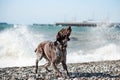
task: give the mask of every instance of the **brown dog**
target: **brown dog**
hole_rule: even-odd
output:
[[[60,76],[62,76],[61,72],[60,72],[56,66],[58,64],[61,62],[63,67],[66,71],[68,76],[69,76],[69,74],[67,68],[66,61],[66,57],[67,51],[66,53],[67,41],[71,40],[69,38],[71,31],[71,27],[68,27],[68,28],[60,30],[57,35],[56,37],[56,41],[54,42],[49,41],[45,41],[39,44],[35,51],[37,56],[36,63],[36,71],[35,71],[37,74],[38,66],[39,59],[40,61],[43,57],[49,62],[45,64],[45,68],[48,72],[49,71],[48,69],[48,65],[49,66],[51,65],[55,70],[58,74]]]

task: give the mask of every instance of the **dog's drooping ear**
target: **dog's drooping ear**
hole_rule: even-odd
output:
[[[56,36],[56,41],[59,41],[60,42],[62,38],[62,34],[61,36],[62,33],[59,33],[62,31],[59,31]]]

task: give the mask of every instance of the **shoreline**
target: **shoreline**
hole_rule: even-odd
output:
[[[99,80],[103,79],[102,80],[108,79],[106,80],[110,79],[111,80],[119,80],[120,78],[120,60],[110,60],[105,61],[101,61],[93,62],[75,63],[69,63],[67,64],[69,73],[70,74],[70,78],[68,78],[66,74],[61,65],[58,65],[58,67],[60,71],[60,73],[61,71],[64,77],[64,79],[69,80],[83,80],[81,79],[88,80],[96,80],[101,79]],[[0,80],[63,80],[63,78],[59,77],[58,78],[55,72],[54,72],[52,67],[48,68],[53,71],[49,72],[45,72],[47,71],[41,66],[39,66],[38,73],[39,74],[35,74],[34,72],[35,68],[35,66],[26,66],[24,67],[12,67],[0,68]]]

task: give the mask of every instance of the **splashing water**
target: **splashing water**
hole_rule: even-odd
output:
[[[22,66],[26,66],[35,65],[35,60],[36,56],[35,55],[34,50],[40,42],[47,40],[55,40],[55,36],[60,29],[62,29],[62,27],[50,26],[44,26],[26,25],[14,25],[13,27],[4,29],[5,30],[1,30],[0,35],[0,67]],[[72,27],[72,30],[71,39],[68,43],[67,54],[67,63],[73,63],[86,62],[93,61],[110,60],[116,60],[120,59],[120,32],[119,28],[111,27],[112,28],[104,27]],[[46,62],[43,59],[41,62],[40,60],[40,65]]]
[[[34,63],[35,61],[35,57],[34,53],[35,55],[34,50],[35,48],[38,43],[37,42],[38,39],[36,39],[36,36],[39,36],[36,34],[34,34],[28,30],[26,26],[17,26],[13,28],[5,31],[0,34],[0,61],[1,67],[8,66],[26,66],[36,64]],[[39,34],[40,39],[38,40],[40,41],[44,40],[44,38],[42,34]]]

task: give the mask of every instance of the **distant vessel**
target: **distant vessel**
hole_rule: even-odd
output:
[[[98,25],[96,23],[84,22],[58,22],[54,24],[58,25],[56,26],[60,25],[65,26],[78,26],[91,27],[96,27]]]
[[[107,21],[108,22],[104,21],[100,22],[90,21],[84,21],[82,22],[56,22],[55,25],[60,26],[58,25],[65,26],[76,26],[80,27],[78,26],[83,27],[114,27],[116,24],[117,26],[120,25],[120,23],[110,23]]]

